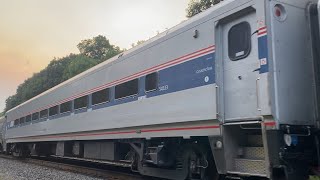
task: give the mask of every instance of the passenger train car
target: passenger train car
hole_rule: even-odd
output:
[[[3,125],[5,121],[5,117],[0,117],[0,150],[4,149],[2,147],[2,146],[4,142],[2,141],[4,141],[4,137],[5,131],[2,130],[7,127],[4,125]]]
[[[16,156],[41,155],[95,159],[111,162],[129,162],[133,171],[137,171],[143,175],[177,180],[190,179],[217,179],[221,178],[258,177],[273,179],[306,179],[310,168],[319,166],[319,91],[319,20],[316,0],[225,0],[206,11],[170,29],[141,45],[108,60],[6,112],[5,134],[3,150]]]

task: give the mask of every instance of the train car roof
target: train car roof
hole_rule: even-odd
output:
[[[6,112],[9,113],[20,107],[36,99],[49,93],[54,90],[73,82],[74,81],[79,80],[86,76],[96,72],[104,68],[111,66],[116,63],[120,62],[144,51],[168,39],[173,37],[206,21],[207,21],[213,18],[207,16],[223,7],[227,7],[229,4],[240,0],[225,0],[203,12],[198,14],[187,20],[183,21],[179,24],[163,32],[141,44],[115,56],[89,69],[63,82],[44,92],[15,107]],[[215,15],[215,17],[223,13],[227,10],[222,10]],[[249,1],[251,0],[242,0],[242,2]]]

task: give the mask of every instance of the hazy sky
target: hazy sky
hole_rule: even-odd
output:
[[[76,46],[81,40],[95,36],[100,34],[105,36],[114,44],[123,48],[130,48],[132,43],[152,37],[159,31],[163,31],[185,20],[185,10],[189,1],[190,0],[88,0],[0,0],[0,81],[1,85],[0,92],[0,112],[4,107],[6,98],[10,95],[15,94],[17,86],[34,73],[39,71],[45,67],[55,57],[62,57],[71,53],[78,53]]]

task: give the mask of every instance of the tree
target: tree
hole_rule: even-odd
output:
[[[122,52],[118,46],[112,45],[110,43],[108,39],[105,38],[107,37],[100,35],[96,36],[91,39],[86,39],[81,41],[77,46],[81,54],[82,54],[91,58],[96,59],[102,61],[106,60]]]
[[[206,10],[214,5],[218,3],[223,0],[190,0],[190,1],[186,10],[187,14],[186,16],[189,18]]]
[[[4,112],[6,112],[11,109],[18,105],[19,104],[17,98],[16,99],[17,95],[12,95],[14,96],[9,96],[6,100],[6,106]]]
[[[65,69],[64,69],[62,77],[64,78],[62,79],[69,79],[92,67],[98,64],[98,63],[96,60],[83,55],[76,55]]]
[[[99,35],[91,39],[87,39],[80,42],[77,47],[79,48],[80,54],[71,54],[67,56],[60,58],[55,58],[51,61],[47,67],[26,80],[21,84],[18,87],[15,95],[11,96],[6,99],[6,106],[4,112],[5,112],[32,98],[53,87],[96,65],[101,62],[110,58],[118,54],[123,51],[117,46],[113,45],[112,46],[109,42],[104,36]]]
[[[135,43],[132,43],[131,46],[134,47],[144,43],[145,42],[147,41],[145,40],[140,40]]]

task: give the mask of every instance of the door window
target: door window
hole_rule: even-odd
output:
[[[229,30],[228,37],[228,53],[230,60],[234,61],[239,60],[245,58],[250,54],[251,48],[251,28],[249,23],[247,22],[242,22],[240,23],[235,25]]]

